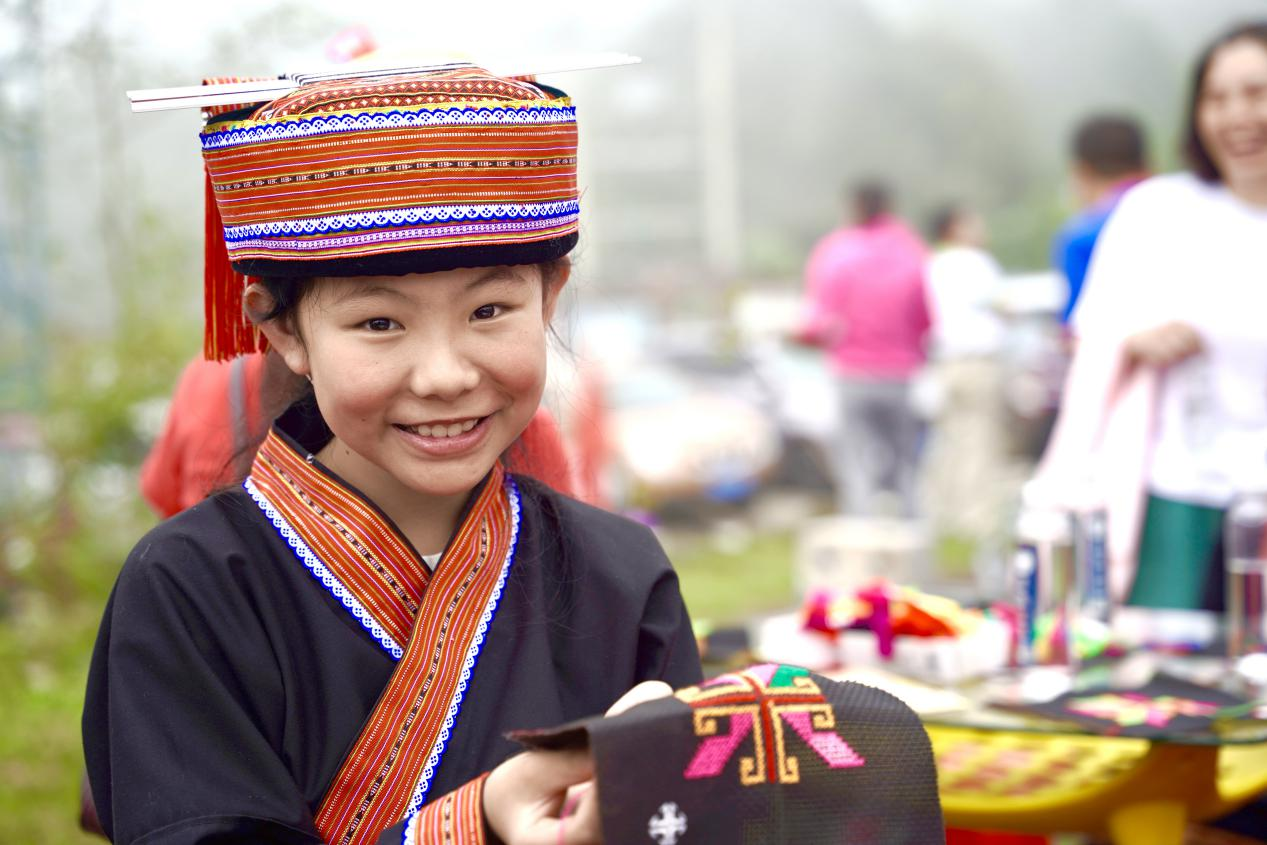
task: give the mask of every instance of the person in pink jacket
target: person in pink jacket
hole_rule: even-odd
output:
[[[888,190],[877,183],[861,184],[848,196],[852,220],[823,237],[813,249],[806,268],[807,306],[802,338],[826,349],[841,389],[842,433],[837,459],[838,493],[843,513],[874,514],[878,492],[885,490],[897,495],[903,516],[916,514],[916,483],[922,426],[909,401],[911,380],[925,362],[930,319],[925,287],[926,248],[916,233],[892,213]]]

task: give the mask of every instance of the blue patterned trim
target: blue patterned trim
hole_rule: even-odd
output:
[[[347,608],[358,621],[394,659],[399,660],[403,655],[403,649],[373,617],[366,609],[320,560],[288,522],[248,477],[242,485],[314,577]]]
[[[558,202],[511,204],[429,206],[346,214],[224,227],[225,239],[232,249],[233,242],[263,235],[308,235],[370,229],[413,224],[470,220],[487,221],[546,218],[579,213],[579,199]]]
[[[325,115],[209,132],[201,135],[203,150],[211,150],[249,144],[346,132],[434,126],[576,123],[575,107],[567,104],[541,107],[528,106],[512,107],[469,107]]]
[[[241,240],[234,244],[234,250],[255,249],[288,250],[300,252],[388,243],[396,241],[428,238],[435,239],[465,235],[510,232],[528,232],[576,222],[579,218],[576,213],[547,219],[503,222],[490,222],[410,229],[393,229],[375,232],[364,232],[348,235],[311,240],[260,237]]]
[[[465,692],[482,648],[486,634],[497,610],[502,592],[515,558],[521,516],[519,491],[511,475],[506,473],[505,483],[511,508],[512,520],[510,543],[499,580],[494,589],[479,623],[463,664],[457,687],[436,740],[424,765],[421,776],[405,811],[406,816],[416,813],[426,801],[433,777],[438,768],[453,726],[460,710]]]

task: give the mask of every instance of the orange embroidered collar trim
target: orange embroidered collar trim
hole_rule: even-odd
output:
[[[245,487],[306,566],[398,661],[395,671],[335,777],[315,817],[324,841],[333,845],[361,845],[424,804],[513,562],[519,526],[519,496],[513,479],[497,464],[432,574],[410,545],[377,509],[302,454],[274,429],[262,444]]]

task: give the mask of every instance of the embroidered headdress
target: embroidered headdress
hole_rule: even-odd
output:
[[[241,298],[249,276],[286,277],[392,275],[549,261],[567,254],[577,241],[579,204],[576,171],[577,134],[574,107],[564,93],[540,84],[497,76],[474,66],[442,70],[327,80],[302,85],[272,101],[209,116],[201,136],[207,175],[206,288],[206,357],[219,360],[259,349],[260,338],[242,312]]]

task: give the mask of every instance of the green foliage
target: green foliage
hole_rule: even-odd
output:
[[[792,585],[794,539],[789,533],[756,535],[740,550],[724,550],[703,538],[665,543],[678,574],[684,598],[693,619],[718,624],[735,624],[762,613],[785,609],[796,600]]]
[[[167,393],[193,333],[188,325],[137,320],[136,331],[105,340],[58,336],[49,372],[47,408],[37,418],[45,439],[39,456],[58,468],[51,489],[7,499],[0,508],[0,580],[6,601],[0,612],[0,709],[6,714],[0,733],[0,841],[76,842],[89,840],[76,831],[79,779],[83,766],[78,726],[88,657],[106,595],[128,550],[155,521],[136,492],[136,472],[147,445],[136,427],[136,410],[141,403]]]

